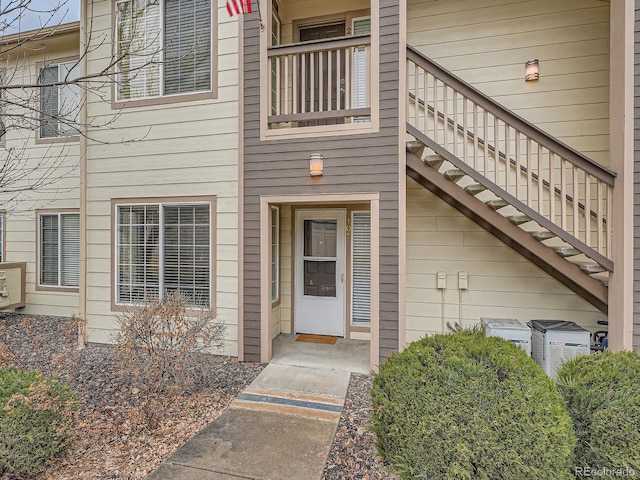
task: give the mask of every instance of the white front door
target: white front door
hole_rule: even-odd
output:
[[[332,209],[328,210],[296,210],[295,279],[295,303],[294,308],[296,333],[305,333],[340,336],[345,336],[345,297],[346,253],[345,220],[346,214],[344,209]]]

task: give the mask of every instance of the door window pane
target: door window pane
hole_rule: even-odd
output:
[[[329,297],[336,297],[336,261],[320,261],[304,260],[304,294],[308,296]]]
[[[337,220],[304,220],[304,256],[319,257],[337,257]]]

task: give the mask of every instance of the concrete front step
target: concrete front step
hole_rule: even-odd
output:
[[[182,447],[149,476],[147,480],[171,480],[175,479],[196,480],[284,480],[305,480],[321,478],[346,395],[350,377],[349,372],[271,363],[268,365],[248,387],[236,398],[229,408]]]
[[[484,185],[477,183],[473,183],[475,184],[470,184],[464,187],[464,190],[468,193],[475,196],[487,190],[487,189]]]
[[[549,231],[544,230],[542,231],[538,231],[530,232],[533,237],[534,238],[539,241],[542,241],[550,239],[555,237],[556,235],[553,233]]]
[[[505,207],[509,205],[509,204],[506,200],[499,198],[498,199],[494,199],[486,201],[485,204],[494,210],[497,210]]]
[[[444,172],[444,176],[448,179],[454,182],[455,182],[466,175],[465,174],[462,170],[455,168],[454,169],[450,169]]]

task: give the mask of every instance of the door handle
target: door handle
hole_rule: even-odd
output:
[[[345,282],[344,281],[344,274],[341,274],[341,283]]]

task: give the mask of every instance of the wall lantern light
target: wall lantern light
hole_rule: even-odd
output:
[[[310,176],[323,176],[323,158],[322,154],[318,153],[312,153],[310,156],[310,170],[309,172]]]
[[[539,63],[538,59],[534,59],[526,62],[525,67],[525,81],[535,81],[539,79]]]

